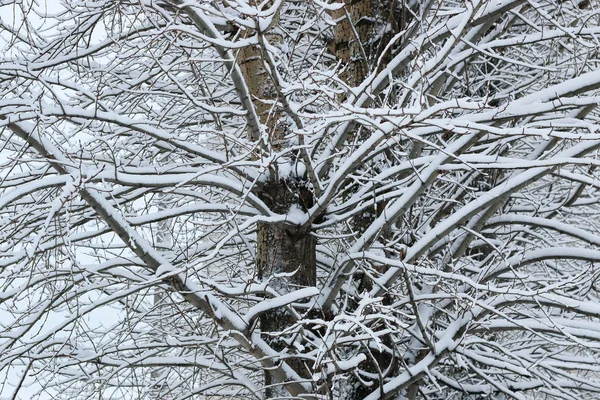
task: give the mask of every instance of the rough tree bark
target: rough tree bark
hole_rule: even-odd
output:
[[[257,238],[256,265],[259,279],[268,281],[270,286],[282,295],[304,287],[316,287],[316,239],[307,231],[301,231],[298,227],[288,223],[270,223],[260,222],[257,227]],[[253,45],[242,48],[238,55],[238,62],[246,83],[263,130],[266,134],[259,141],[257,148],[257,158],[269,155],[270,150],[280,151],[286,147],[285,137],[288,132],[284,110],[279,105],[282,100],[274,72],[263,45]],[[275,213],[285,215],[295,208],[305,211],[312,206],[314,200],[305,178],[280,175],[277,163],[270,165],[266,181],[257,185],[256,194]],[[285,307],[264,312],[260,317],[260,328],[267,341],[286,358],[286,362],[303,378],[311,378],[311,370],[300,358],[294,358],[294,349],[288,345],[293,338],[292,334],[282,335],[283,331],[291,326],[296,319]],[[275,46],[281,45],[281,36],[275,31],[279,16],[275,16],[269,31],[249,30],[242,34],[243,38],[256,37],[260,43]],[[287,392],[269,372],[265,370],[265,398],[287,397]],[[274,5],[270,1],[263,9]]]
[[[401,3],[393,0],[344,0],[345,6],[330,13],[336,23],[333,38],[328,47],[345,70],[339,75],[349,87],[357,87],[367,78],[368,74],[385,66],[393,52],[392,48],[385,48],[392,36],[406,27],[409,15]],[[367,384],[356,375],[342,392],[345,399],[349,400],[362,399],[377,389],[377,385],[383,385],[383,378],[397,368],[396,361],[392,355],[387,352],[376,349],[367,349],[367,357],[361,368],[373,376],[379,376],[379,381],[374,384]],[[359,234],[365,231],[383,209],[384,204],[374,204],[352,220],[353,228]],[[363,277],[358,290],[371,290],[372,284],[367,277]],[[362,139],[360,129],[350,134],[355,139]],[[382,337],[383,344],[390,344],[390,336]]]

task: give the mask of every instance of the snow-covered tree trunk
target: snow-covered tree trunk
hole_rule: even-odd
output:
[[[314,203],[313,193],[309,190],[307,180],[290,169],[297,167],[294,154],[278,159],[271,156],[288,148],[290,130],[288,125],[293,117],[283,105],[286,101],[282,94],[277,71],[269,48],[280,49],[283,43],[282,35],[278,28],[280,9],[274,8],[270,26],[264,27],[257,21],[254,29],[248,29],[241,37],[254,39],[257,44],[244,46],[239,52],[237,58],[263,131],[254,151],[257,158],[266,163],[266,178],[255,186],[254,192],[269,208],[272,213],[291,217],[281,222],[258,222],[256,234],[256,273],[259,281],[268,283],[277,294],[282,296],[300,289],[316,287],[316,239],[309,230],[300,228],[293,219],[296,214],[306,212]],[[313,376],[310,364],[295,355],[297,349],[294,344],[301,335],[292,327],[300,317],[286,306],[280,306],[262,313],[259,319],[260,330],[265,339],[298,375],[310,382]],[[285,389],[269,370],[265,370],[265,398],[282,398],[288,394]],[[263,4],[263,10],[274,7],[274,1]],[[251,0],[250,5],[256,7],[257,3]]]
[[[374,73],[385,68],[397,46],[391,41],[401,31],[407,32],[415,27],[420,7],[407,1],[377,0],[364,0],[354,1],[344,0],[344,6],[330,13],[336,24],[333,30],[333,38],[329,46],[331,51],[342,65],[343,71],[339,76],[350,89],[360,86],[370,73]],[[395,359],[402,354],[396,355],[373,347],[364,350],[365,358],[360,367],[368,374],[379,377],[374,381],[381,384],[387,377],[395,374],[402,361]],[[362,235],[383,212],[387,204],[385,200],[368,205],[352,219],[352,227],[357,234]],[[365,383],[364,379],[354,375],[348,381],[343,383],[344,387],[340,392],[347,400],[362,399],[377,389],[373,381]],[[357,125],[350,134],[354,141],[364,141],[367,133]],[[357,290],[373,290],[372,280],[363,274]],[[387,348],[393,348],[391,335],[383,335],[380,339]],[[387,229],[379,234],[382,241],[392,240],[391,230]],[[387,255],[394,258],[400,258],[400,255],[391,250]],[[391,298],[387,295],[383,302],[388,305],[392,304]],[[378,168],[374,164],[370,168]]]

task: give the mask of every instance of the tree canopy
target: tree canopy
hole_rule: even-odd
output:
[[[595,0],[129,0],[0,1],[0,359],[0,398],[134,399],[495,399],[516,398],[596,399],[600,394],[600,302],[598,291],[600,252],[599,105],[600,101],[600,4]]]

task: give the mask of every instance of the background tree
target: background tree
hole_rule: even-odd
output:
[[[334,2],[316,1],[66,1],[44,5],[23,0],[1,7],[4,51],[0,57],[0,247],[0,370],[5,378],[1,396],[24,397],[34,380],[40,398],[127,398],[220,396],[224,398],[448,399],[489,398],[597,398],[600,387],[597,357],[600,335],[596,263],[600,260],[598,222],[598,66],[599,3],[592,1],[410,1],[374,0]]]

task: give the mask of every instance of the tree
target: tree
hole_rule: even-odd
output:
[[[452,0],[268,1],[180,0],[66,1],[44,5],[24,0],[1,7],[4,50],[0,60],[1,177],[0,182],[0,376],[6,377],[1,396],[19,397],[33,383],[41,398],[263,398],[408,399],[597,398],[600,387],[597,352],[600,345],[598,205],[598,112],[600,77],[598,57],[599,5],[594,1]]]

